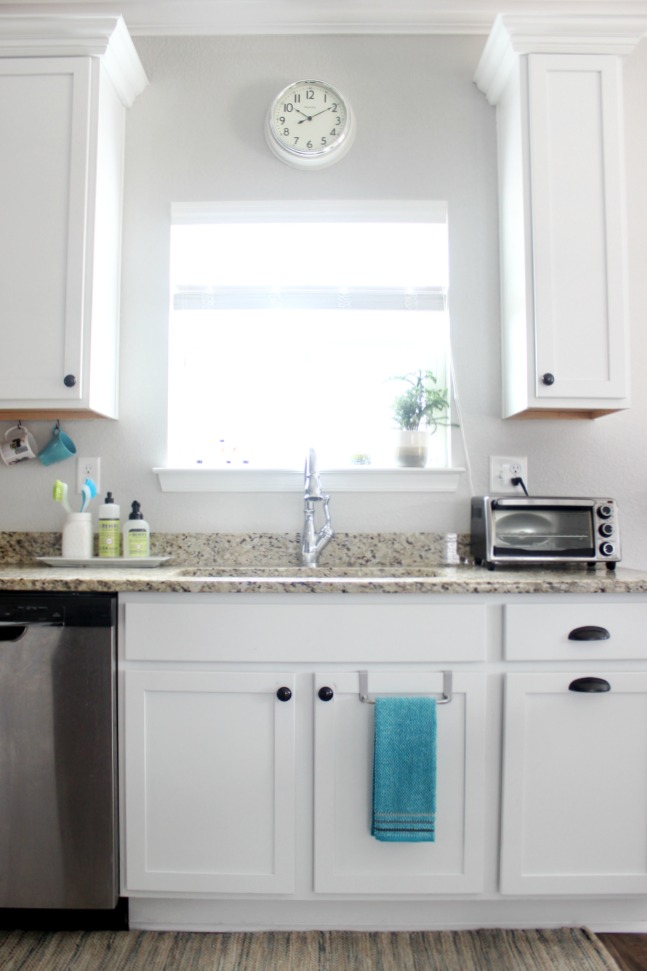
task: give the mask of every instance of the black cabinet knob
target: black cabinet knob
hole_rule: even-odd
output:
[[[66,387],[71,388],[76,385],[76,378],[74,374],[69,374],[64,377],[63,382]]]
[[[318,692],[318,696],[321,701],[328,702],[332,700],[334,696],[334,692],[332,688],[328,686],[322,686]]]
[[[555,377],[551,372],[547,372],[542,375],[541,380],[544,385],[549,386],[553,385],[555,381]]]
[[[292,696],[292,692],[290,688],[286,686],[282,686],[277,690],[276,695],[279,701],[286,702],[290,700]]]
[[[571,631],[568,636],[568,640],[581,641],[597,641],[610,639],[610,632],[605,628],[598,626],[590,625],[576,628]]]
[[[583,677],[575,680],[569,684],[569,690],[582,693],[600,693],[610,691],[611,687],[608,681],[597,677]]]

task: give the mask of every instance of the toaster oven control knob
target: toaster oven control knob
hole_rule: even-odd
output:
[[[608,522],[604,522],[599,526],[598,531],[600,535],[607,538],[613,535],[614,529],[612,523]]]
[[[615,551],[615,547],[611,542],[605,541],[600,545],[599,549],[601,556],[611,556]]]
[[[613,509],[610,505],[605,503],[598,507],[597,512],[598,517],[605,520],[610,519],[613,515]]]
[[[555,381],[555,377],[551,372],[547,372],[542,375],[541,380],[544,385],[549,386],[553,385]]]

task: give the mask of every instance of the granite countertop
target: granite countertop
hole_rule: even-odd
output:
[[[45,533],[0,533],[0,591],[68,591],[115,593],[218,593],[471,594],[586,593],[647,593],[647,572],[599,567],[594,570],[576,564],[538,569],[531,567],[500,567],[491,571],[469,562],[469,537],[453,534],[405,533],[337,535],[321,556],[321,567],[314,569],[299,567],[299,534],[157,534],[152,544],[151,557],[169,557],[159,566],[144,569],[135,562],[114,568],[96,557],[88,566],[48,565],[38,557],[60,557],[60,534]]]
[[[104,569],[100,565],[77,569],[17,564],[0,568],[0,591],[110,592],[203,593],[250,593],[437,594],[620,593],[647,593],[647,573],[620,569],[614,572],[599,568],[591,573],[582,567],[559,567],[543,570],[507,567],[491,571],[467,565],[437,567],[432,576],[421,574],[389,576],[389,572],[368,571],[366,576],[340,577],[313,574],[313,570],[301,575],[299,570],[254,575],[254,571],[224,570],[220,576],[200,575],[186,576],[182,567]]]
[[[60,556],[60,535],[45,533],[0,533],[0,591],[249,593],[440,594],[625,593],[647,593],[647,572],[597,567],[594,571],[577,564],[536,569],[531,567],[499,567],[493,571],[472,565],[469,558],[469,537],[453,534],[339,534],[324,552],[319,569],[299,568],[298,534],[158,534],[152,543],[151,556],[170,558],[158,567],[144,568],[135,561],[123,567],[110,567],[97,558],[87,566],[49,566],[37,558]]]

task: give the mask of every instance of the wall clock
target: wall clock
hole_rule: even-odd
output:
[[[354,119],[348,100],[336,89],[326,82],[314,80],[301,80],[288,85],[273,101],[266,120],[266,136],[269,146],[277,157],[288,164],[303,168],[320,168],[336,162],[346,154],[352,143],[355,131]]]

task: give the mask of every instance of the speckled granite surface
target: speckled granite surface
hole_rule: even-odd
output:
[[[176,564],[219,566],[226,564],[241,568],[274,566],[283,567],[298,566],[300,537],[298,533],[214,533],[152,533],[151,538],[151,556],[170,556]],[[421,533],[387,533],[353,534],[337,533],[321,556],[321,567],[408,564],[420,566],[453,565],[469,557],[469,536],[453,534]],[[60,533],[0,532],[0,565],[33,563],[38,556],[58,556],[62,553]]]
[[[337,534],[322,556],[317,570],[299,568],[299,540],[297,534],[157,534],[152,537],[151,556],[170,556],[168,564],[148,570],[134,564],[113,569],[97,558],[87,568],[53,567],[37,562],[37,556],[60,556],[60,535],[48,533],[0,533],[0,590],[126,592],[260,593],[437,594],[647,593],[647,573],[600,567],[591,571],[580,565],[546,568],[506,567],[491,571],[471,565],[467,560],[468,540],[465,536],[414,533],[396,534]]]

